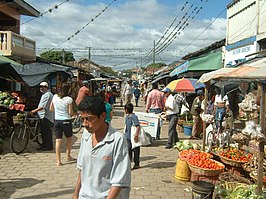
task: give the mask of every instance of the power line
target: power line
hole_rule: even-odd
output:
[[[83,30],[91,23],[97,18],[111,6],[116,0],[112,0],[108,5],[109,6],[107,6],[93,18],[81,28],[78,30],[73,34],[65,40],[55,47],[50,50],[55,50],[53,49],[57,48],[63,44],[70,40],[75,36],[77,35]]]
[[[221,10],[223,11],[218,15],[216,17],[210,24],[208,24],[206,28],[195,38],[178,53],[177,56],[179,55],[188,47],[196,40],[211,26],[218,18],[219,17],[225,12],[227,8],[223,9],[225,10]]]
[[[69,1],[70,0],[66,0],[62,2],[57,5],[56,5],[44,12],[40,14],[40,17],[43,17],[45,14],[50,13],[55,9],[57,9],[63,4]],[[15,28],[26,24],[34,20],[39,19],[35,17],[36,18],[32,18],[18,25],[12,27],[7,30],[11,30]]]

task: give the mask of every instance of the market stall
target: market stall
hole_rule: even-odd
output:
[[[257,159],[256,164],[257,164],[254,170],[258,170],[257,171],[256,175],[253,175],[254,181],[257,182],[257,193],[261,195],[262,194],[263,180],[264,175],[263,174],[264,151],[265,139],[265,94],[266,72],[266,58],[257,57],[239,65],[238,67],[234,68],[225,68],[202,75],[198,82],[205,83],[207,88],[210,84],[210,80],[223,81],[234,80],[239,82],[239,84],[249,82],[257,82],[261,89],[260,103],[259,118],[259,125],[261,128],[262,135],[257,137],[253,141],[253,148],[249,143],[246,147],[246,149],[253,153],[253,157]],[[243,167],[244,164],[248,164],[251,158],[244,161],[239,161],[231,159],[229,160],[223,157],[221,159],[225,164],[230,165],[235,168]],[[206,100],[208,95],[208,89],[206,89],[205,94]],[[203,141],[203,150],[205,150],[205,138]],[[246,104],[240,104],[241,108],[246,107]],[[204,129],[204,138],[206,137],[206,129]],[[250,120],[248,113],[247,121]],[[248,103],[245,100],[241,103]],[[248,137],[250,142],[252,137]],[[251,103],[252,99],[247,101]],[[222,152],[218,153],[220,157]],[[245,111],[253,111],[252,109]],[[251,136],[251,133],[248,135]],[[233,170],[236,171],[237,169]],[[252,106],[247,107],[253,107]]]

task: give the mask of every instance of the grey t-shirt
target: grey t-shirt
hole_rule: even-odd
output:
[[[93,149],[92,144],[92,134],[88,132],[85,128],[82,136],[81,143],[77,164],[77,168],[81,170],[81,188],[79,194],[79,199],[105,199],[108,195],[109,190],[112,186],[116,186],[123,187],[117,198],[118,199],[129,199],[131,176],[131,171],[129,157],[128,153],[127,142],[125,138],[122,133],[118,132],[113,128],[109,125],[108,131],[104,139],[97,144]]]

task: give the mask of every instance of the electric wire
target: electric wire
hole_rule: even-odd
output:
[[[69,41],[74,37],[77,35],[83,30],[91,23],[97,18],[104,12],[115,2],[116,2],[116,0],[112,0],[105,8],[94,17],[81,28],[79,29],[73,34],[65,40],[59,44],[55,47],[51,49],[51,51],[65,43]]]
[[[57,5],[56,5],[44,12],[40,14],[40,17],[43,17],[45,14],[50,13],[55,9],[58,9],[60,6],[69,1],[70,0],[66,0],[62,2]],[[33,18],[32,18],[22,23],[12,27],[8,29],[8,31],[20,26],[22,26],[34,20],[38,19],[39,18],[35,17]]]

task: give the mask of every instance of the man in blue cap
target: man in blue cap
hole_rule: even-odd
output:
[[[168,121],[169,119],[168,136],[168,141],[165,147],[167,149],[168,149],[172,148],[175,143],[179,141],[178,136],[176,129],[178,118],[179,110],[175,97],[171,94],[171,90],[168,88],[164,88],[162,91],[164,92],[164,96],[167,98],[165,104],[166,114]]]
[[[193,120],[192,137],[191,135],[190,139],[200,139],[200,135],[202,132],[202,120],[200,116],[201,111],[202,113],[201,104],[204,99],[204,95],[202,90],[198,90],[196,93],[197,93],[197,97],[194,100],[191,109],[191,113],[193,116]]]

